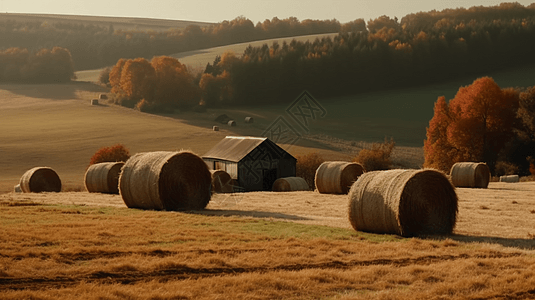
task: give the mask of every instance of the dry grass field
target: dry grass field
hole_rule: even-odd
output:
[[[92,107],[89,101],[107,90],[86,81],[60,85],[0,84],[0,299],[456,299],[531,299],[535,297],[535,183],[491,183],[488,190],[456,189],[460,200],[457,226],[452,236],[432,236],[408,239],[390,235],[379,235],[353,231],[347,219],[348,196],[318,194],[314,192],[225,194],[215,194],[206,210],[186,212],[162,212],[128,209],[119,195],[90,194],[83,191],[83,176],[93,153],[102,147],[122,143],[133,153],[148,151],[189,149],[201,155],[227,135],[259,135],[280,115],[284,115],[284,107],[240,108],[210,110],[206,113],[184,112],[160,116],[103,103]],[[310,134],[303,137],[294,145],[281,145],[294,155],[317,151],[329,160],[349,160],[368,143],[360,142],[357,133],[352,140],[336,134],[345,119],[349,134],[362,121],[336,112],[349,108],[340,104],[340,108],[328,107],[327,119],[312,125]],[[63,193],[20,194],[11,192],[25,171],[36,166],[47,166],[55,169],[64,184]],[[419,167],[423,161],[422,147],[397,146],[394,159],[398,166]],[[212,131],[215,117],[224,113],[239,121],[236,127],[221,126],[221,132]],[[393,119],[391,124],[407,129],[407,122]],[[252,125],[241,122],[246,115],[256,119]],[[374,130],[375,125],[368,122],[368,127],[359,127],[359,131]]]
[[[535,201],[532,197],[535,183],[491,183],[488,189],[456,189],[460,199],[457,228],[452,236],[432,236],[408,239],[390,235],[376,235],[351,230],[347,218],[347,195],[323,195],[313,192],[271,193],[263,192],[214,196],[206,210],[181,213],[127,209],[119,195],[90,194],[85,192],[27,194],[0,194],[1,229],[0,236],[0,294],[2,299],[155,299],[532,299],[535,295],[535,239]]]

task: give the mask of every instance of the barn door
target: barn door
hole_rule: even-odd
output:
[[[272,189],[273,183],[276,181],[277,177],[277,169],[263,169],[263,190],[266,191],[271,191]]]

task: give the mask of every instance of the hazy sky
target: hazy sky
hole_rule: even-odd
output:
[[[506,1],[476,0],[422,0],[418,1],[398,0],[269,0],[260,1],[232,0],[227,1],[205,0],[154,0],[150,1],[132,0],[5,0],[0,0],[0,12],[19,13],[38,13],[109,16],[139,17],[214,22],[233,19],[241,15],[255,22],[276,17],[281,19],[293,16],[300,20],[309,19],[335,19],[344,22],[362,18],[366,21],[384,15],[401,18],[410,13],[451,8],[479,6],[492,6]],[[517,2],[525,6],[535,2],[535,0],[521,1]]]

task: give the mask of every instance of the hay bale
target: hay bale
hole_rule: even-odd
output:
[[[352,184],[357,180],[360,175],[364,173],[364,169],[361,164],[341,161],[329,161],[321,164],[316,171],[315,176],[315,186],[319,193],[336,194],[347,194]]]
[[[519,175],[506,175],[504,176],[500,176],[499,180],[500,182],[515,183],[519,182]]]
[[[97,99],[102,100],[107,100],[108,98],[106,94],[99,94],[99,98]]]
[[[21,193],[22,191],[20,185],[21,184],[18,184],[14,186],[14,192],[17,193]]]
[[[233,120],[229,120],[227,124],[228,125],[232,127],[236,126],[236,122]]]
[[[395,170],[368,172],[362,175],[353,185],[349,193],[349,220],[354,230],[378,233],[397,234],[403,236],[415,236],[427,234],[450,234],[455,226],[458,209],[458,200],[455,189],[443,172],[427,169],[425,170]]]
[[[131,157],[123,166],[119,180],[119,188],[120,194],[127,207],[160,210],[197,210],[205,208],[211,198],[211,175],[205,162],[197,155],[188,151],[172,152],[157,152],[139,153]]]
[[[230,193],[234,192],[233,185],[233,180],[230,175],[230,174],[223,170],[210,170],[211,174],[212,192],[217,193]]]
[[[213,126],[213,131],[219,131],[219,126]]]
[[[491,177],[489,168],[485,163],[463,162],[453,164],[450,172],[452,183],[457,187],[480,188],[487,188]]]
[[[99,104],[99,100],[97,99],[92,99],[91,101],[91,105],[98,105]]]
[[[121,169],[125,162],[105,162],[91,165],[87,170],[85,174],[84,179],[85,186],[88,192],[93,193],[100,193],[119,194],[118,184],[120,175]]]
[[[277,192],[302,191],[307,191],[311,190],[307,182],[303,178],[299,177],[287,177],[285,178],[280,178],[275,181],[272,188],[272,191]]]
[[[253,117],[245,117],[245,123],[251,124],[255,122],[254,121]]]
[[[60,192],[62,186],[61,181],[57,173],[52,169],[48,167],[35,167],[25,172],[22,176],[19,183],[22,192],[27,193],[34,192],[32,193],[49,192]]]

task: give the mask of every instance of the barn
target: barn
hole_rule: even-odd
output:
[[[229,173],[239,187],[243,188],[246,191],[271,191],[273,183],[279,178],[296,176],[296,159],[282,148],[267,138],[253,137],[241,137],[227,136],[217,144],[202,157],[210,169],[215,170],[221,169]]]

